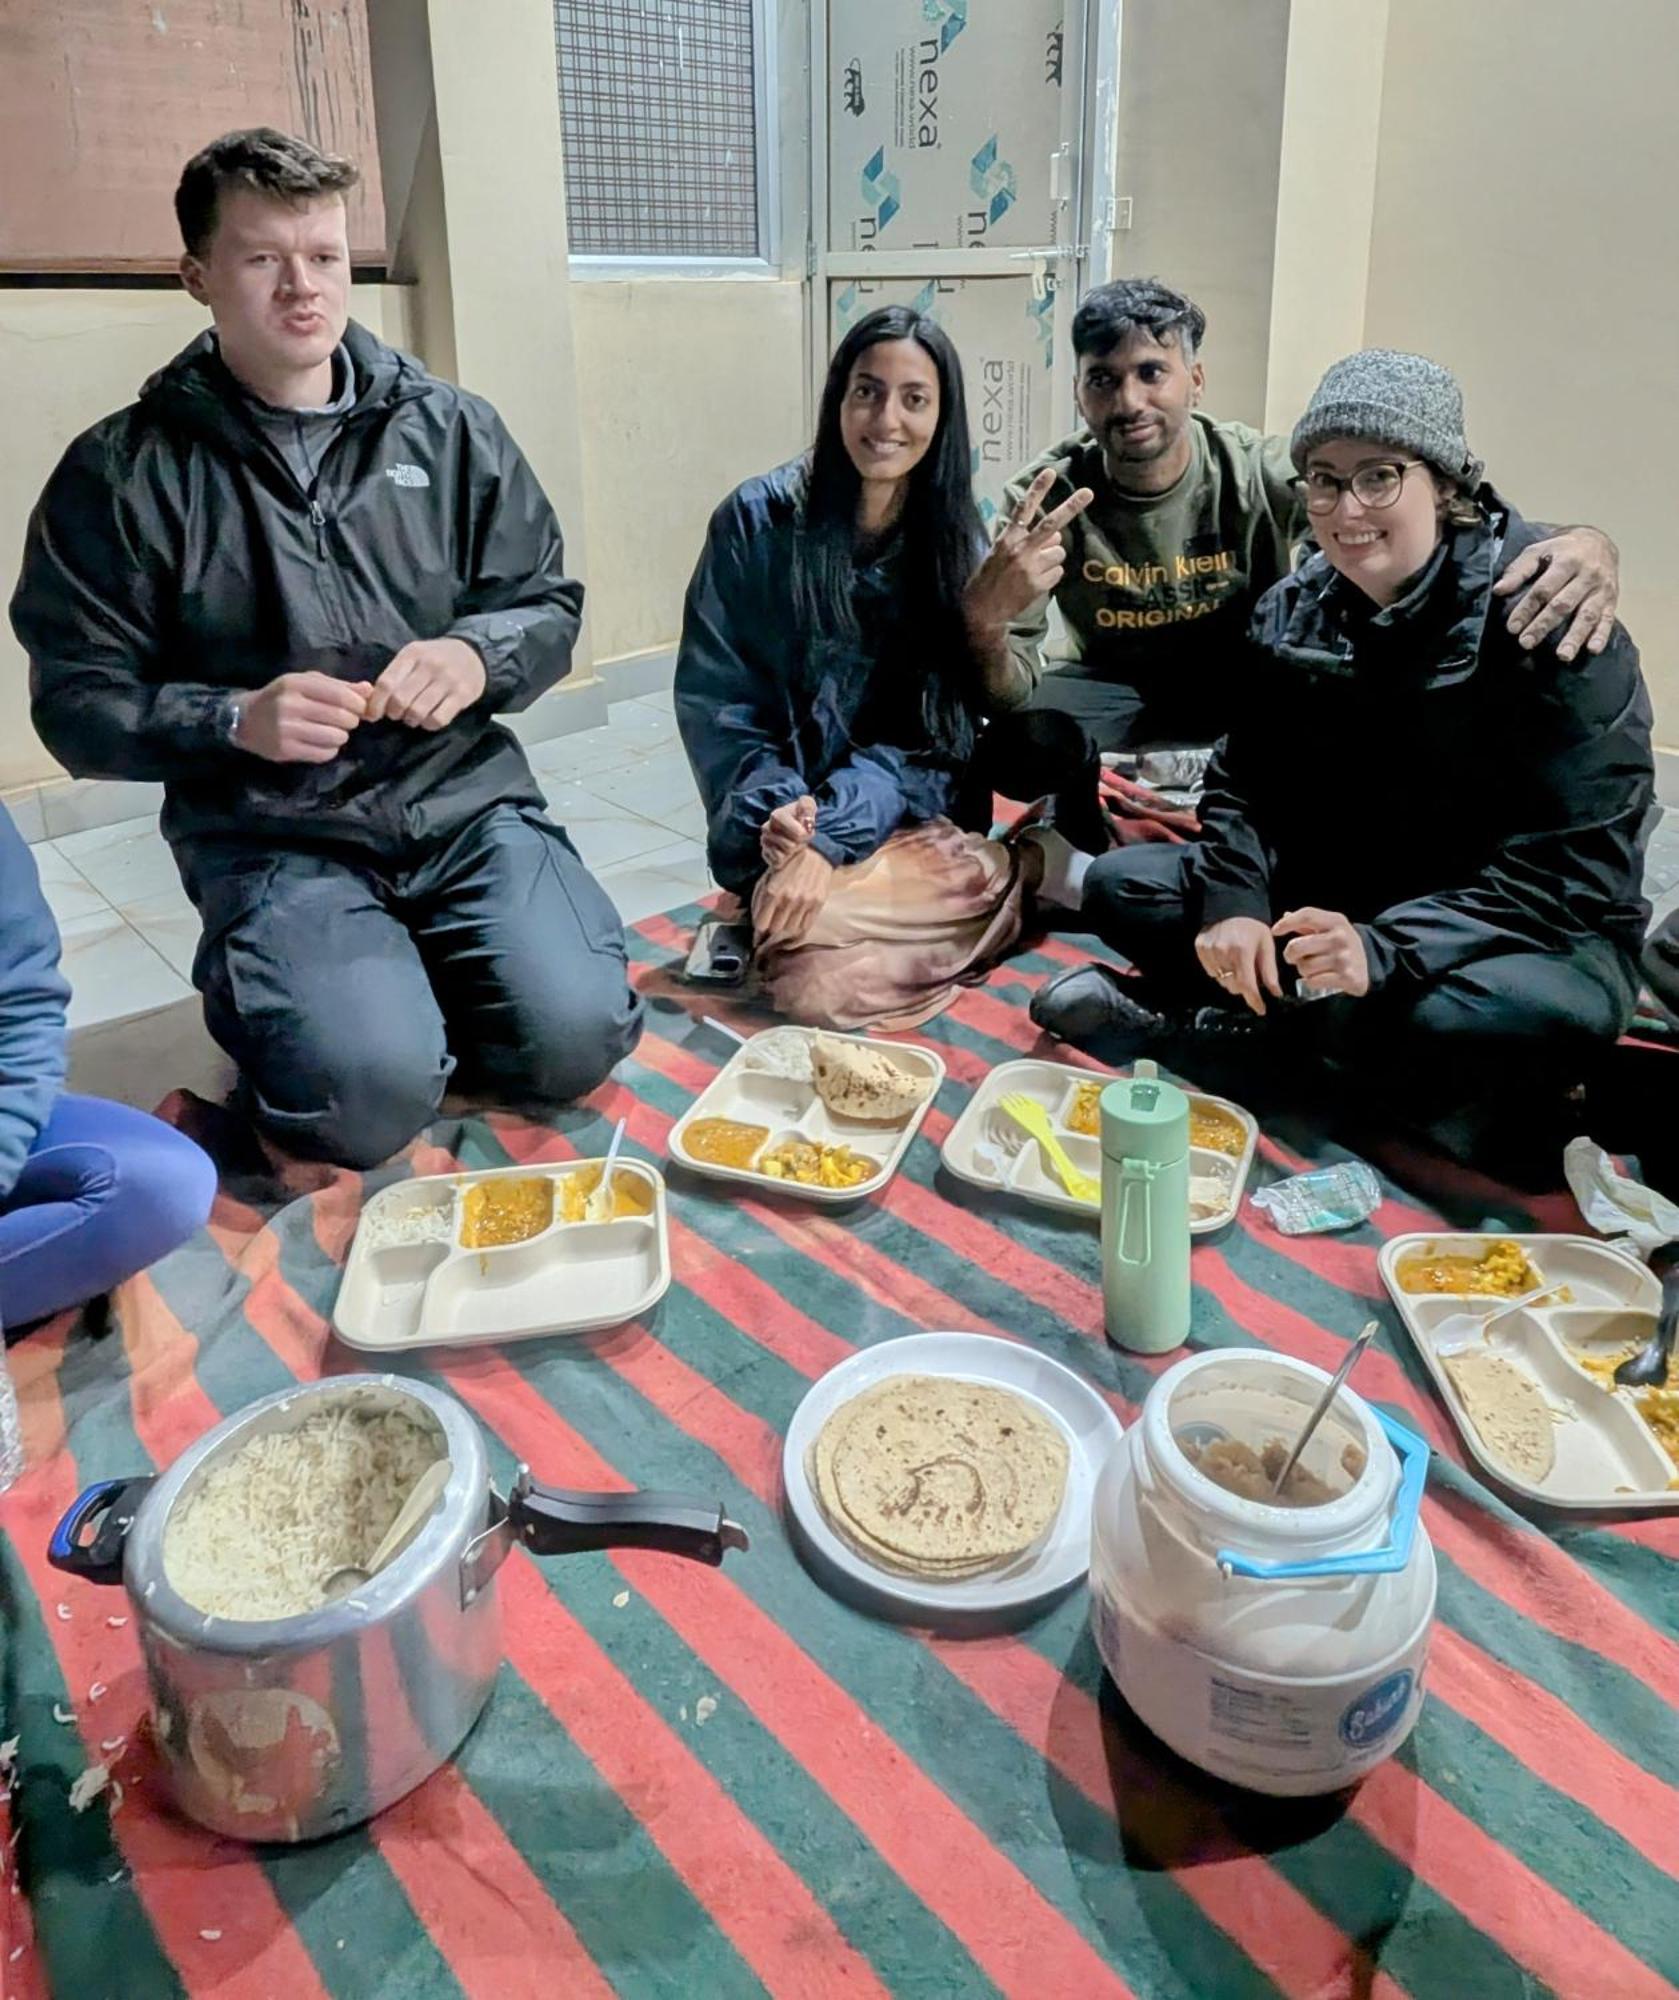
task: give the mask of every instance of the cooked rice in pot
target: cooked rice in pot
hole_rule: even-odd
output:
[[[273,1619],[308,1612],[327,1602],[326,1580],[345,1566],[365,1568],[423,1470],[443,1454],[442,1438],[435,1424],[348,1397],[317,1410],[293,1429],[262,1433],[215,1463],[168,1521],[164,1542],[164,1569],[176,1592],[202,1612],[233,1620]]]

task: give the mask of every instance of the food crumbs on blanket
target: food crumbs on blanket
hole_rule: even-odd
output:
[[[688,1713],[687,1706],[684,1702],[679,1709],[679,1719],[686,1722],[688,1718]]]
[[[107,1764],[95,1763],[85,1768],[69,1788],[68,1801],[72,1811],[80,1814],[109,1786],[111,1773]]]
[[[111,1615],[106,1621],[108,1627],[112,1629],[120,1629],[126,1626],[128,1622],[127,1617],[122,1615]]]
[[[630,1602],[630,1593],[626,1590],[616,1594],[613,1599],[614,1608],[624,1608]]]
[[[20,1738],[15,1735],[0,1743],[0,1777],[8,1777],[15,1768]]]
[[[98,1702],[108,1691],[106,1684],[97,1681],[89,1687],[88,1696],[90,1702]]]
[[[223,1934],[220,1929],[201,1929],[199,1933],[200,1938],[207,1942],[215,1942],[220,1940]]]
[[[21,1944],[12,1950],[9,1956],[9,1962],[15,1963],[23,1954],[25,1947]]]
[[[53,1720],[61,1725],[69,1725],[75,1721],[75,1715],[73,1710],[66,1710],[59,1704],[55,1702],[52,1708]]]
[[[106,1877],[107,1885],[114,1885],[124,1880],[126,1875],[126,1869],[119,1868]]]
[[[126,1743],[126,1738],[121,1735],[101,1741],[101,1750],[107,1754],[116,1753],[120,1754]]]
[[[695,1706],[695,1721],[697,1726],[703,1726],[717,1710],[718,1704],[717,1699],[708,1695],[700,1697]]]
[[[72,1615],[68,1604],[61,1601],[56,1604],[56,1614],[59,1620],[68,1622]]]

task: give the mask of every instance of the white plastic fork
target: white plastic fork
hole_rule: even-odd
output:
[[[1448,1315],[1433,1332],[1432,1345],[1436,1354],[1446,1359],[1484,1344],[1489,1329],[1502,1319],[1554,1294],[1560,1287],[1554,1284],[1539,1287],[1499,1305],[1489,1313],[1478,1315],[1461,1311]]]

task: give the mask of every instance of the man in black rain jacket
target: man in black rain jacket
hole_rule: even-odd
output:
[[[193,972],[213,1035],[241,1067],[252,1111],[279,1144],[304,1155],[366,1166],[397,1151],[436,1111],[451,1073],[509,1102],[562,1102],[592,1089],[634,1044],[641,1024],[617,912],[544,808],[523,751],[495,716],[524,708],[568,672],[584,591],[564,573],[561,533],[539,482],[493,410],[350,323],[345,195],[356,169],[279,132],[230,133],[189,162],[175,199],[187,248],[182,279],[216,324],[146,385],[138,401],[74,441],[33,515],[11,616],[31,662],[33,717],[43,741],[73,774],[163,781],[163,825],[204,928]]]

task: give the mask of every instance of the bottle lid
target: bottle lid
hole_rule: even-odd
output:
[[[1156,1075],[1135,1075],[1115,1079],[1103,1089],[1099,1101],[1101,1147],[1104,1154],[1117,1159],[1131,1158],[1161,1163],[1175,1162],[1187,1153],[1189,1136],[1189,1099],[1183,1090]]]

